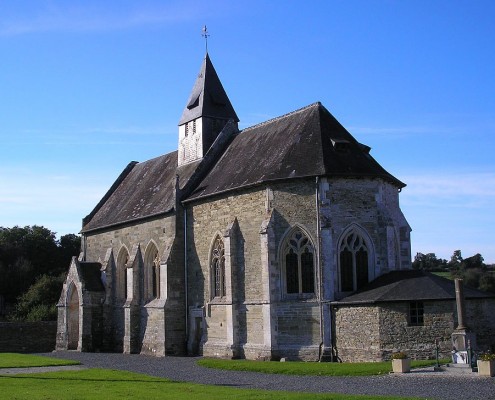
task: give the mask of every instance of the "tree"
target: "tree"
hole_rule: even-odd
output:
[[[458,268],[463,260],[461,252],[461,250],[455,250],[448,264],[449,264],[449,268]]]
[[[414,262],[413,260],[412,267],[415,269],[419,269],[428,271],[441,270],[445,269],[447,265],[447,261],[443,259],[438,259],[434,253],[423,254],[418,252],[415,257]]]
[[[42,275],[29,289],[29,290],[20,296],[10,317],[11,320],[32,321],[44,321],[57,319],[57,313],[56,304],[59,298],[65,277],[62,275],[56,277],[47,275]]]
[[[59,266],[60,272],[66,272],[73,256],[78,256],[81,249],[81,237],[77,235],[73,234],[68,234],[60,237],[58,244],[59,250],[59,257],[60,259],[58,264]]]
[[[480,281],[482,274],[482,273],[481,269],[477,268],[472,268],[468,269],[464,270],[463,278],[464,282],[466,285],[474,288],[478,288],[480,285]]]
[[[485,264],[483,263],[484,259],[481,255],[481,254],[477,253],[477,254],[468,258],[464,259],[461,263],[462,267],[465,269],[469,269],[476,268],[481,269],[485,267]]]
[[[470,257],[462,259],[461,250],[455,250],[448,265],[452,276],[454,277],[463,279],[466,285],[483,291],[495,291],[495,277],[484,263],[484,259],[482,255],[478,253]]]
[[[6,228],[0,226],[0,293],[7,303],[13,303],[44,275],[51,277],[58,277],[61,273],[65,273],[70,265],[71,257],[79,254],[81,240],[79,236],[72,234],[62,236],[57,242],[55,233],[44,227],[35,225],[33,226]],[[58,292],[62,289],[60,285]]]
[[[479,289],[483,291],[494,292],[495,292],[495,277],[493,274],[487,273],[486,272],[480,277],[479,284]]]

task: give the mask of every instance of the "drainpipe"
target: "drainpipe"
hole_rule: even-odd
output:
[[[320,315],[319,327],[320,333],[319,357],[318,361],[321,361],[322,355],[322,348],[324,344],[323,335],[323,308],[322,304],[323,288],[322,270],[321,259],[321,247],[320,224],[320,217],[319,186],[320,180],[318,175],[316,178],[315,202],[316,208],[316,225],[317,247],[317,253],[318,283],[319,288],[318,299]]]
[[[184,221],[183,220],[184,226],[183,228],[184,232],[184,274],[185,284],[184,282],[185,290],[185,325],[186,347],[187,352],[188,332],[188,275],[188,270],[187,247],[187,210],[185,205],[183,203]]]

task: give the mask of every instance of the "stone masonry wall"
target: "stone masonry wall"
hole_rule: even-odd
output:
[[[397,188],[381,180],[357,179],[323,179],[321,186],[321,205],[320,203],[322,235],[331,247],[325,249],[322,255],[322,262],[336,267],[338,263],[338,249],[339,241],[347,228],[353,224],[366,232],[373,244],[374,256],[370,270],[370,276],[371,280],[391,270],[410,268],[410,229],[400,209]],[[328,287],[334,287],[336,292],[327,295],[327,299],[340,298],[339,287],[338,271],[334,270],[334,283]]]
[[[273,209],[273,228],[276,242],[270,244],[270,251],[277,253],[281,242],[289,230],[297,224],[306,231],[316,247],[316,215],[315,182],[311,180],[272,185],[270,188],[253,189],[234,196],[227,196],[192,206],[188,212],[188,233],[188,264],[190,293],[189,304],[197,306],[206,304],[207,347],[215,343],[214,356],[223,353],[221,343],[226,342],[229,335],[228,326],[228,305],[217,299],[211,301],[209,259],[213,239],[218,234],[222,235],[226,228],[237,218],[238,229],[234,235],[236,253],[234,257],[233,288],[234,315],[232,329],[235,343],[242,348],[237,350],[240,355],[249,358],[257,358],[261,356],[260,350],[270,327],[265,325],[263,306],[265,295],[262,284],[260,228],[269,211]],[[295,356],[311,347],[311,359],[317,358],[320,340],[319,309],[315,298],[299,302],[292,299],[285,299],[281,292],[281,271],[278,262],[272,267],[272,278],[276,284],[272,289],[270,304],[272,311],[275,315],[275,323],[272,328],[279,339],[277,354],[290,354]]]
[[[157,244],[160,256],[164,249],[164,244],[167,238],[175,235],[175,215],[171,215],[164,217],[149,221],[102,232],[87,234],[86,255],[86,261],[96,262],[100,259],[104,259],[107,249],[112,248],[115,258],[117,258],[121,247],[125,246],[130,252],[134,244],[141,243],[141,250],[144,255],[146,247],[152,240]]]
[[[50,352],[55,349],[57,326],[57,321],[43,321],[41,322],[0,322],[0,352],[16,352],[23,353]]]
[[[309,237],[315,249],[318,249],[317,236],[316,183],[314,179],[289,182],[272,186],[273,198],[272,204],[275,210],[274,219],[274,226],[276,257],[275,265],[273,269],[277,276],[279,282],[275,299],[274,309],[276,314],[277,351],[276,358],[281,357],[292,359],[314,360],[318,359],[319,345],[322,340],[320,332],[320,311],[317,299],[319,295],[319,272],[317,264],[317,254],[314,255],[315,265],[315,294],[309,298],[299,299],[288,296],[283,292],[283,286],[284,274],[282,261],[279,257],[279,250],[289,230],[297,225],[301,227]]]
[[[468,326],[476,335],[477,347],[476,351],[487,351],[489,350],[495,354],[495,299],[489,299],[469,300],[466,301],[466,321]]]
[[[236,219],[238,223],[236,242],[235,268],[232,272],[233,281],[233,300],[236,305],[233,320],[234,338],[244,349],[244,354],[249,353],[248,346],[261,346],[269,326],[264,326],[262,304],[264,296],[260,282],[262,271],[260,265],[260,227],[270,211],[273,236],[269,251],[274,253],[270,266],[270,278],[272,282],[270,297],[271,312],[274,318],[271,328],[275,336],[272,350],[279,355],[288,354],[297,358],[298,352],[307,359],[317,357],[320,343],[324,340],[330,342],[330,318],[324,321],[320,332],[319,279],[319,268],[315,263],[315,294],[313,298],[295,299],[282,293],[283,281],[283,266],[279,261],[279,248],[287,233],[296,225],[303,229],[317,249],[317,223],[316,180],[308,179],[273,184],[264,188],[257,188],[191,205],[188,209],[188,264],[190,289],[189,304],[197,307],[211,302],[209,259],[212,242],[216,234],[222,235],[227,227]],[[322,299],[327,302],[335,299],[337,295],[334,288],[338,288],[338,241],[345,229],[354,223],[366,231],[374,245],[374,259],[370,268],[374,271],[369,278],[374,278],[390,269],[407,268],[411,266],[401,258],[401,248],[410,249],[409,228],[399,207],[397,188],[381,180],[351,179],[321,180],[319,189],[320,193],[319,204],[323,240],[321,252],[324,294]],[[206,322],[209,339],[219,343],[228,339],[229,331],[224,327],[228,322],[227,303],[223,306],[215,299],[215,314],[211,306],[206,311]]]
[[[336,353],[339,359],[344,362],[358,362],[381,361],[380,336],[380,322],[379,309],[374,306],[363,306],[357,307],[347,306],[343,306],[338,308],[334,308],[335,340]]]
[[[413,359],[433,359],[435,355],[435,340],[439,340],[441,358],[449,358],[452,350],[451,336],[457,323],[455,300],[424,301],[424,326],[410,326],[408,322],[409,302],[385,303],[375,306],[340,306],[338,309],[334,308],[335,320],[336,345],[339,357],[345,362],[360,361],[375,361],[388,360],[393,352],[404,351]],[[495,304],[495,299],[471,299],[466,301],[466,314],[469,328],[476,334],[478,351],[495,350],[495,316],[493,312]]]
[[[185,313],[183,241],[182,216],[176,217],[175,213],[167,216],[110,230],[87,234],[86,243],[86,261],[105,260],[108,250],[112,248],[114,265],[116,265],[120,251],[124,246],[130,254],[137,244],[141,251],[137,253],[141,259],[136,262],[133,280],[138,280],[132,284],[128,278],[128,290],[134,290],[138,298],[133,299],[134,315],[133,334],[138,342],[133,348],[146,354],[162,356],[166,354],[173,354],[177,355],[185,353]],[[122,301],[118,302],[106,300],[103,316],[107,335],[104,339],[106,350],[123,351],[124,332],[126,327],[125,314]],[[146,249],[151,243],[157,247],[159,257],[163,258],[166,249],[168,260],[161,260],[162,263],[167,263],[160,275],[161,298],[153,300],[147,305],[148,299],[145,299],[143,271]],[[113,299],[117,283],[114,270],[109,268],[106,290],[108,296]]]
[[[450,357],[451,345],[451,337],[454,327],[454,323],[453,316],[455,312],[455,302],[451,301],[424,301],[424,322],[423,326],[412,326],[408,325],[409,306],[408,302],[384,304],[380,305],[380,345],[383,359],[390,359],[391,353],[399,351],[405,351],[412,359],[433,359],[435,356],[435,341],[439,338],[441,357]]]
[[[265,190],[254,189],[234,196],[228,196],[189,206],[187,210],[188,232],[187,246],[188,258],[189,306],[205,306],[207,347],[212,345],[216,348],[213,355],[226,356],[227,349],[222,349],[222,344],[227,343],[229,334],[233,334],[233,326],[228,326],[227,311],[232,305],[215,298],[213,302],[210,287],[210,272],[209,261],[212,243],[218,234],[223,238],[224,232],[237,217],[238,227],[233,235],[237,252],[233,257],[233,262],[236,266],[232,272],[232,299],[236,306],[235,324],[237,345],[244,345],[248,340],[257,345],[263,344],[259,336],[248,333],[248,326],[257,324],[260,316],[252,312],[261,301],[262,295],[260,281],[260,243],[259,234],[261,223],[265,217]],[[262,332],[263,326],[257,326],[257,330]]]

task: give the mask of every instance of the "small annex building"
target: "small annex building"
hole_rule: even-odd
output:
[[[189,354],[256,359],[276,359],[281,358],[313,360],[336,354],[342,341],[340,324],[343,307],[333,312],[333,302],[344,299],[389,272],[409,270],[411,266],[410,228],[399,206],[399,192],[406,185],[383,169],[370,153],[371,148],[357,141],[320,102],[239,131],[239,120],[207,53],[178,126],[178,150],[144,162],[131,162],[88,216],[83,219],[81,255],[72,261],[58,305],[57,349],[138,353],[160,356]],[[368,322],[356,319],[352,322],[358,326]]]
[[[393,352],[404,351],[413,359],[430,359],[434,357],[437,343],[441,358],[449,358],[452,350],[452,334],[458,326],[458,316],[456,302],[456,293],[454,281],[420,270],[393,271],[383,275],[368,284],[359,292],[332,303],[332,319],[336,326],[334,348],[339,359],[349,361],[378,361],[390,359]],[[473,343],[473,350],[495,350],[495,294],[477,290],[466,286],[463,295],[468,330],[475,334],[476,344]]]

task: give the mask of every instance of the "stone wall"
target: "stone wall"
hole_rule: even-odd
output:
[[[322,238],[326,240],[324,247],[329,247],[322,255],[322,262],[337,266],[339,241],[349,227],[353,226],[364,231],[372,243],[372,258],[369,268],[369,279],[371,280],[391,270],[402,269],[407,269],[411,267],[410,243],[410,227],[405,219],[399,206],[399,194],[397,188],[390,184],[381,180],[359,179],[329,179],[323,178],[321,184],[321,196],[320,205]],[[339,292],[339,273],[334,273],[334,281],[330,287],[334,287],[334,292],[329,297],[341,298],[346,295]]]
[[[188,232],[187,245],[188,261],[189,305],[197,307],[205,306],[205,345],[202,354],[234,358],[241,348],[250,343],[256,346],[263,345],[263,324],[259,325],[260,315],[255,305],[262,303],[263,296],[260,266],[260,226],[266,215],[265,202],[267,193],[262,189],[252,189],[241,194],[227,196],[213,200],[188,206],[187,211]],[[233,253],[226,249],[226,257],[232,270],[228,273],[232,278],[227,284],[231,298],[215,299],[211,291],[210,256],[212,244],[217,235],[232,244]],[[230,229],[232,233],[226,233]],[[251,326],[256,328],[252,331]]]
[[[390,359],[392,352],[405,351],[412,359],[433,359],[435,356],[435,341],[439,339],[441,358],[450,357],[450,353],[452,349],[451,340],[451,335],[454,329],[454,324],[455,302],[450,300],[443,301],[424,301],[424,324],[421,326],[412,326],[408,325],[409,306],[408,302],[384,304],[380,306],[380,345],[383,359]]]
[[[268,346],[272,357],[317,359],[322,341],[326,349],[331,347],[331,316],[326,303],[336,298],[338,285],[338,239],[354,223],[366,232],[373,244],[370,280],[390,270],[410,267],[409,227],[399,207],[397,188],[381,180],[351,179],[326,180],[303,179],[295,181],[275,183],[269,185],[190,204],[187,211],[188,229],[187,249],[188,257],[189,305],[196,307],[206,306],[206,318],[205,355],[238,354],[242,357],[263,358],[263,346]],[[281,244],[291,229],[297,226],[308,236],[314,247],[318,250],[317,209],[320,213],[321,235],[321,273],[318,262],[318,254],[315,253],[315,296],[285,296],[284,291],[284,273],[279,253]],[[218,303],[211,293],[210,251],[216,234],[233,244],[228,264],[232,269],[232,298]],[[235,233],[226,233],[233,225],[237,223]],[[269,238],[261,239],[264,229]],[[231,345],[238,349],[224,350]],[[215,350],[208,350],[213,343]]]
[[[276,318],[276,349],[274,353],[274,359],[282,357],[292,360],[318,360],[319,346],[322,341],[320,327],[320,308],[317,300],[319,295],[319,271],[317,263],[317,250],[318,246],[317,233],[317,218],[316,183],[315,179],[307,179],[272,186],[274,214],[273,223],[275,258],[271,272],[276,274],[277,280],[277,292],[273,299],[273,307]],[[315,250],[314,258],[315,264],[315,294],[310,297],[295,298],[285,294],[283,283],[285,279],[284,268],[280,253],[280,248],[291,228],[299,226],[309,238]]]
[[[36,353],[37,352],[52,352],[55,348],[57,325],[57,321],[43,321],[41,322],[0,322],[0,352]]]
[[[487,351],[489,350],[495,354],[495,299],[480,299],[478,300],[466,300],[466,322],[469,328],[476,334],[477,346],[477,351]],[[457,315],[455,312],[456,320],[456,327],[457,325]]]
[[[185,317],[184,260],[182,210],[178,207],[178,217],[174,214],[121,227],[114,230],[110,229],[86,234],[85,247],[86,261],[101,261],[106,275],[106,296],[102,315],[104,326],[103,348],[108,351],[140,352],[144,354],[160,356],[185,354]],[[160,298],[150,299],[150,276],[144,271],[145,259],[150,259],[147,250],[156,248],[160,261],[159,272]],[[118,281],[123,279],[123,275],[118,276],[117,269],[119,254],[124,248],[130,256],[126,271],[127,292],[132,293],[126,300],[118,297],[117,292],[122,292]]]
[[[338,308],[334,308],[335,342],[336,354],[339,359],[344,362],[358,362],[381,361],[380,336],[380,315],[379,308],[375,306],[361,306],[357,307],[347,306],[343,306]]]
[[[121,248],[125,246],[129,253],[135,244],[141,244],[141,250],[144,254],[147,245],[152,241],[156,244],[160,255],[163,253],[167,238],[175,236],[175,215],[168,216],[128,226],[120,227],[113,230],[108,230],[91,233],[86,234],[86,242],[85,251],[86,261],[95,262],[99,260],[104,260],[107,250],[111,248],[116,259]]]

